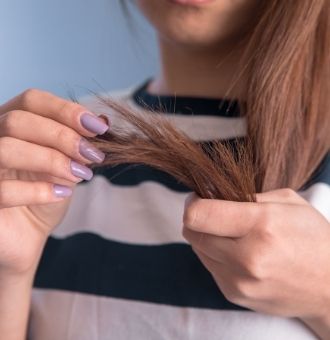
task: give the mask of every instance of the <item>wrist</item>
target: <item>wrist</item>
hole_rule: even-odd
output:
[[[5,287],[11,287],[20,286],[22,285],[27,286],[31,285],[32,286],[37,267],[37,265],[34,266],[30,268],[32,269],[23,272],[19,272],[8,270],[0,270],[0,289],[2,289]]]
[[[29,313],[33,283],[35,271],[33,270],[27,272],[18,274],[14,273],[9,273],[8,271],[0,272],[0,330],[1,338],[10,339],[26,339],[28,324]]]
[[[42,252],[44,247],[40,247],[37,251],[35,248],[33,256],[21,256],[8,263],[4,263],[0,265],[0,281],[6,280],[7,281],[23,280],[30,277],[33,277],[35,274],[41,258]]]
[[[17,277],[19,278],[28,276],[35,273],[37,269],[39,263],[45,246],[48,239],[47,237],[39,236],[34,238],[31,242],[20,242],[16,244],[12,244],[2,251],[0,250],[0,277],[9,277],[13,278]]]

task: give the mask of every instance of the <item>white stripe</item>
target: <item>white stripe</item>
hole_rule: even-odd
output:
[[[76,340],[108,340],[112,339],[117,340],[143,339],[158,340],[198,340],[202,339],[215,340],[281,340],[285,339],[296,340],[312,340],[317,338],[297,319],[289,319],[251,312],[233,311],[222,311],[192,308],[186,308],[103,297],[99,297],[91,295],[51,290],[33,289],[32,306],[29,333],[32,340],[56,340],[61,339]]]
[[[191,138],[197,141],[206,141],[216,139],[227,139],[237,137],[243,137],[246,133],[246,119],[241,117],[233,118],[229,118],[217,116],[202,115],[193,115],[171,114],[161,113],[164,117],[172,122],[174,126],[186,133]],[[98,114],[101,113],[108,116],[113,126],[118,126],[127,127],[127,125],[120,122],[116,119],[116,114],[109,108],[97,101],[97,98],[88,96],[79,99],[81,103],[91,110]],[[124,92],[120,92],[116,95],[111,94],[111,98],[115,99],[125,104],[135,111],[142,112],[146,114],[154,114],[139,106],[129,97],[130,93],[126,91]]]
[[[165,118],[172,122],[173,125],[187,134],[191,138],[197,141],[206,141],[216,139],[227,139],[237,137],[243,137],[246,133],[246,122],[245,118],[236,117],[228,118],[219,116],[203,115],[191,115],[191,116],[179,114],[171,114],[161,113]],[[129,103],[132,108],[140,112],[147,112],[138,106],[131,100],[127,103]]]
[[[181,234],[183,209],[186,193],[178,193],[168,189],[162,185],[154,182],[144,182],[138,185],[125,187],[114,185],[102,176],[96,175],[92,180],[83,184],[78,184],[74,190],[68,212],[59,226],[54,230],[53,235],[60,237],[64,237],[79,231],[88,231],[96,233],[106,238],[130,243],[151,244],[159,244],[173,242],[186,242]]]
[[[128,243],[147,244],[161,244],[173,242],[187,242],[182,236],[182,220],[184,203],[187,193],[179,193],[169,189],[161,184],[153,182],[144,182],[135,186],[120,186],[112,184],[104,176],[96,175],[92,180],[83,184],[78,184],[74,190],[71,203],[67,213],[61,224],[54,230],[53,235],[60,237],[64,237],[80,231],[94,232],[106,238]],[[298,192],[309,201],[312,205],[329,219],[330,213],[330,187],[322,183],[317,183],[304,192]]]
[[[310,187],[306,190],[298,193],[305,199],[315,208],[321,213],[330,221],[330,187],[328,184],[322,183],[315,183]]]

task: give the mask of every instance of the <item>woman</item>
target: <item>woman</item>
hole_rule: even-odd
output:
[[[0,334],[5,340],[24,339],[27,331],[31,339],[229,339],[330,339],[330,230],[329,222],[330,172],[328,152],[329,117],[327,113],[329,101],[329,2],[320,0],[305,0],[295,4],[281,0],[262,2],[254,0],[227,1],[213,0],[136,0],[137,5],[158,31],[162,67],[159,75],[140,85],[114,95],[119,101],[144,112],[161,111],[192,138],[201,142],[242,137],[247,132],[254,143],[257,167],[257,203],[199,199],[196,195],[187,195],[187,189],[165,174],[146,167],[108,169],[100,167],[94,176],[88,165],[103,162],[104,154],[89,144],[86,138],[104,134],[109,128],[105,121],[96,116],[104,111],[91,97],[82,98],[79,105],[39,90],[29,89],[1,106],[0,141],[1,186],[0,235]]]

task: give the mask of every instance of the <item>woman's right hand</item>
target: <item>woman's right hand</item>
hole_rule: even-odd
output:
[[[92,172],[86,165],[97,162],[103,162],[104,154],[89,144],[83,136],[92,137],[107,131],[108,125],[96,115],[89,112],[81,105],[58,97],[47,92],[35,89],[29,89],[0,106],[0,273],[24,273],[37,265],[44,245],[50,233],[62,220],[68,208],[70,201],[70,194],[77,183],[84,179],[89,180],[92,176]],[[65,197],[57,197],[56,193],[64,195],[69,195]]]

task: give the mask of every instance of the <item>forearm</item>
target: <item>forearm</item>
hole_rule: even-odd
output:
[[[33,280],[35,271],[34,270],[22,275],[16,276],[0,275],[0,330],[1,338],[8,340],[25,340],[26,338],[30,304]]]

